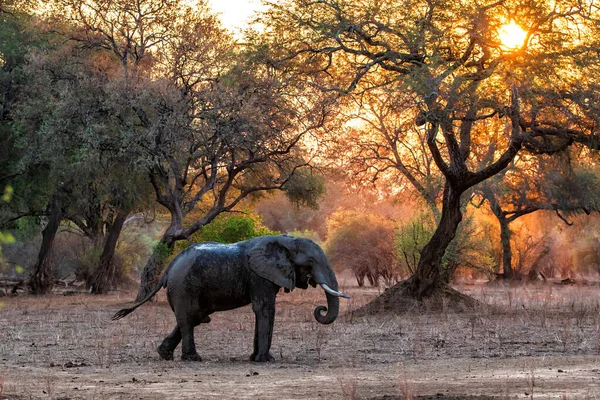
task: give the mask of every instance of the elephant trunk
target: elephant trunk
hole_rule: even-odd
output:
[[[322,324],[330,324],[335,321],[339,313],[339,297],[351,298],[348,295],[342,292],[338,291],[338,283],[332,268],[328,263],[325,264],[326,268],[313,270],[314,276],[313,275],[314,281],[324,289],[327,299],[327,307],[321,306],[316,307],[314,311],[315,320]]]
[[[315,318],[319,323],[324,324],[330,324],[335,321],[339,313],[339,297],[326,292],[327,302],[327,307],[321,306],[317,306],[314,311]],[[327,311],[325,315],[322,314],[323,311]]]
[[[334,274],[333,274],[332,270],[328,278],[329,284],[323,283],[319,283],[326,293],[327,301],[327,307],[321,306],[316,307],[314,311],[315,320],[322,324],[330,324],[335,321],[339,313],[339,297],[351,298],[343,292],[338,291],[338,284]],[[327,312],[323,316],[322,312]]]

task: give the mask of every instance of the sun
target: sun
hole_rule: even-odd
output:
[[[498,32],[499,38],[501,42],[501,47],[505,50],[517,50],[523,46],[527,37],[527,32],[512,20],[509,23],[501,26]]]

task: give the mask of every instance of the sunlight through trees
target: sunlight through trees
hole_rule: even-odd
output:
[[[573,215],[597,211],[600,92],[600,8],[593,2],[570,0],[543,1],[509,0],[453,3],[439,0],[267,1],[258,19],[263,31],[248,29],[243,38],[231,35],[204,1],[156,0],[64,0],[47,2],[36,11],[29,2],[4,1],[0,5],[0,137],[7,146],[0,151],[0,187],[11,186],[16,191],[12,201],[1,205],[0,228],[18,230],[19,221],[34,221],[42,240],[31,275],[33,292],[45,293],[52,287],[52,248],[62,226],[83,236],[90,247],[84,258],[95,265],[85,278],[92,293],[104,293],[116,284],[115,254],[125,222],[133,215],[154,215],[164,226],[142,271],[138,300],[146,296],[178,241],[189,242],[219,215],[267,204],[266,193],[283,190],[291,202],[284,206],[317,210],[325,201],[328,184],[341,181],[349,189],[373,190],[377,198],[410,203],[415,215],[429,215],[427,241],[419,235],[419,255],[410,276],[385,295],[421,299],[441,293],[465,300],[447,287],[453,272],[475,260],[481,269],[510,272],[513,266],[510,223],[537,210],[549,210],[566,224]],[[503,255],[499,260],[488,246],[475,246],[464,237],[484,234],[474,215],[484,209],[496,218]],[[301,231],[308,228],[275,210],[267,210],[274,225]],[[396,220],[385,228],[386,243],[397,250],[398,240],[388,233],[406,226]],[[326,205],[321,220],[343,211]],[[312,224],[326,241],[326,223]],[[381,264],[398,262],[385,256]]]

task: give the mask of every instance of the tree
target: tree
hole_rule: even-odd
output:
[[[426,132],[413,124],[407,124],[405,112],[418,106],[411,97],[388,88],[383,88],[371,91],[360,96],[357,103],[352,102],[348,105],[353,111],[347,115],[349,128],[341,134],[338,130],[330,132],[331,136],[328,140],[331,149],[328,155],[349,178],[357,182],[371,182],[400,192],[415,191],[423,201],[436,220],[440,218],[439,200],[443,187],[442,175],[435,167],[434,161],[427,149]]]
[[[520,152],[555,153],[577,143],[594,148],[598,148],[596,119],[599,97],[597,75],[599,9],[594,5],[584,8],[576,1],[538,2],[502,0],[484,5],[472,2],[455,3],[433,0],[362,1],[354,2],[291,0],[272,4],[266,16],[265,40],[271,44],[273,64],[285,71],[305,76],[311,84],[324,90],[355,98],[366,96],[374,89],[383,88],[409,96],[416,106],[403,109],[402,118],[406,125],[417,124],[426,139],[427,151],[443,176],[442,211],[436,230],[422,251],[416,274],[384,295],[388,299],[405,294],[418,300],[439,292],[457,295],[441,282],[440,269],[443,255],[454,237],[462,216],[462,195],[471,188],[504,170]],[[512,19],[527,30],[523,43],[515,47],[507,46],[500,35],[500,27]],[[493,157],[483,165],[473,158],[473,151],[479,147],[493,148]]]
[[[488,204],[500,227],[500,241],[502,249],[502,278],[507,279],[519,278],[514,275],[512,249],[511,242],[512,232],[509,225],[519,218],[540,210],[550,210],[555,211],[557,216],[568,225],[571,225],[563,214],[597,211],[599,202],[598,195],[598,178],[592,169],[584,165],[591,160],[586,156],[582,155],[582,163],[571,162],[570,155],[566,153],[558,156],[549,157],[539,156],[534,158],[516,159],[511,166],[494,177],[479,185],[476,190]]]
[[[23,190],[43,192],[48,204],[45,208],[29,206],[37,215],[49,215],[49,223],[43,231],[42,246],[30,285],[35,293],[48,292],[51,286],[51,270],[48,258],[53,240],[62,219],[70,219],[101,252],[96,270],[89,276],[88,285],[92,293],[105,293],[114,282],[114,270],[111,263],[121,229],[128,214],[138,206],[149,191],[132,164],[132,158],[124,149],[122,137],[129,132],[123,132],[122,118],[127,118],[121,111],[123,105],[114,101],[115,83],[119,83],[119,64],[115,63],[108,52],[87,48],[76,42],[60,40],[73,32],[63,25],[61,34],[56,30],[46,35],[52,44],[42,49],[31,49],[22,71],[27,83],[21,91],[19,101],[12,111],[16,154],[20,155],[14,174],[30,184],[15,186],[22,198],[27,197]]]
[[[15,137],[12,127],[13,121],[11,113],[18,98],[19,89],[26,85],[26,81],[23,70],[27,53],[30,48],[39,45],[36,31],[31,26],[31,16],[23,10],[19,10],[12,1],[0,3],[0,141],[4,144],[0,149],[0,186],[5,188],[18,174],[18,161],[21,156],[15,146]]]
[[[33,294],[45,294],[51,291],[54,283],[51,262],[51,253],[55,237],[61,222],[64,215],[64,209],[59,194],[54,194],[51,198],[47,208],[48,220],[45,227],[42,232],[42,243],[32,275],[30,276],[28,284]]]
[[[193,150],[181,163],[176,162],[175,154],[161,154],[170,162],[152,167],[151,180],[159,203],[169,210],[172,221],[159,242],[171,250],[175,241],[188,239],[192,234],[213,220],[217,215],[234,210],[243,200],[257,192],[277,189],[298,188],[296,179],[302,166],[309,166],[296,148],[304,135],[321,124],[327,113],[325,108],[315,110],[322,113],[299,129],[292,122],[297,119],[292,113],[292,106],[282,95],[282,89],[276,79],[250,76],[244,72],[233,72],[225,81],[216,83],[199,95],[204,97],[203,109],[199,110],[198,120],[190,121],[191,134],[187,148]],[[142,286],[137,296],[142,299],[152,287],[153,280],[160,270],[160,260],[153,256],[142,274]],[[196,207],[203,211],[202,217],[192,221],[185,221],[185,217]]]
[[[30,282],[30,286],[34,293],[47,293],[52,287],[52,272],[49,258],[53,240],[62,216],[62,209],[60,195],[50,193],[46,169],[39,163],[25,167],[22,161],[28,152],[22,148],[22,139],[14,127],[17,123],[14,113],[24,89],[29,83],[25,72],[26,56],[30,49],[47,46],[47,42],[41,38],[40,32],[34,28],[33,18],[27,11],[28,3],[8,1],[0,4],[0,138],[3,144],[0,154],[0,186],[10,186],[15,194],[10,204],[3,204],[2,222],[13,221],[25,215],[46,215],[48,220],[43,232],[42,243]]]
[[[259,54],[245,63],[246,55],[235,51],[232,40],[209,12],[204,2],[199,2],[193,7],[177,1],[102,1],[64,0],[61,4],[67,8],[66,16],[83,29],[75,39],[96,47],[110,50],[122,65],[122,75],[116,96],[133,119],[122,119],[130,132],[123,142],[141,170],[145,171],[153,188],[157,202],[167,209],[171,220],[143,271],[138,298],[143,299],[152,287],[163,266],[164,253],[172,251],[175,241],[186,239],[221,213],[233,210],[244,199],[260,191],[296,187],[300,167],[308,165],[297,147],[305,134],[322,124],[328,113],[328,105],[314,106],[305,93],[301,95],[263,64]]]

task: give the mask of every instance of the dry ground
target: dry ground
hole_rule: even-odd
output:
[[[196,329],[196,343],[204,362],[161,361],[154,349],[172,328],[174,319],[161,291],[158,303],[145,305],[122,321],[110,322],[111,314],[129,304],[135,293],[119,293],[96,297],[86,295],[0,298],[0,399],[246,399],[293,399],[297,398],[348,399],[541,399],[600,399],[600,286],[560,286],[550,284],[542,287],[490,288],[483,285],[458,288],[486,304],[464,313],[407,310],[405,314],[358,318],[351,312],[377,295],[377,290],[342,285],[343,290],[355,296],[343,305],[344,314],[331,326],[320,326],[312,317],[313,306],[325,302],[322,293],[315,289],[280,295],[272,351],[278,361],[260,365],[246,360],[252,350],[253,315],[249,307],[213,315],[212,322]]]

